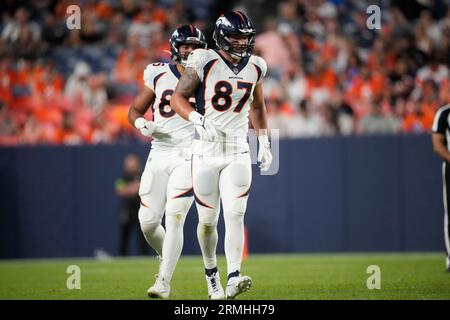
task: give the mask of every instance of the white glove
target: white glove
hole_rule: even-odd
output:
[[[197,132],[199,133],[201,140],[209,141],[213,141],[217,139],[219,137],[219,133],[215,126],[214,125],[213,121],[212,121],[204,116],[195,111],[192,111],[189,115],[189,119],[194,125]]]
[[[140,130],[141,134],[147,137],[151,137],[156,130],[157,129],[157,125],[152,121],[149,121],[142,117],[140,117],[136,119],[134,123],[135,127]]]
[[[261,162],[260,166],[259,166],[262,172],[267,172],[272,162],[272,156],[270,148],[270,143],[267,135],[260,135],[259,137],[258,135],[259,146],[258,157],[258,161]]]

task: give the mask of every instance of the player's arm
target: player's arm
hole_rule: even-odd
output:
[[[128,120],[130,124],[134,126],[135,121],[139,118],[144,116],[147,111],[153,102],[155,98],[155,94],[152,90],[145,86],[140,93],[134,98],[128,112]]]
[[[192,121],[190,118],[190,114],[196,111],[189,102],[189,98],[194,95],[195,92],[200,84],[200,80],[197,72],[193,69],[188,67],[180,78],[173,94],[170,101],[172,109],[185,120]]]
[[[440,156],[444,161],[450,162],[450,153],[447,148],[445,144],[445,137],[443,134],[434,132],[433,134],[432,132],[432,140],[433,148],[434,152]]]
[[[189,102],[189,98],[194,95],[201,82],[197,72],[193,68],[187,67],[180,78],[176,88],[171,98],[171,106],[174,111],[184,119],[193,123],[202,140],[212,141],[219,136],[219,134],[212,121],[208,119],[196,111]]]
[[[153,121],[149,121],[144,118],[145,114],[155,99],[155,95],[154,91],[149,88],[145,86],[133,100],[128,113],[128,119],[129,123],[135,127],[140,130],[143,135],[149,137],[155,132],[156,126]]]
[[[249,113],[250,120],[253,126],[257,132],[259,144],[258,159],[261,163],[260,165],[261,171],[267,171],[271,165],[272,159],[272,155],[270,149],[270,145],[268,137],[267,126],[267,113],[264,101],[262,82],[258,82],[255,87],[253,95],[253,99]]]
[[[256,129],[258,136],[263,135],[267,135],[267,113],[264,101],[262,82],[256,84],[253,95],[253,99],[249,113],[250,120],[254,128]]]

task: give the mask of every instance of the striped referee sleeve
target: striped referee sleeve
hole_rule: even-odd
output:
[[[444,106],[440,108],[439,108],[435,115],[432,128],[432,132],[435,133],[445,134],[446,128],[448,125],[448,119],[450,111],[450,104],[448,104]]]

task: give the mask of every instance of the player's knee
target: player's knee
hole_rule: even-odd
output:
[[[237,222],[242,221],[244,220],[245,212],[245,211],[230,210],[224,212],[224,220],[227,221],[233,221]]]
[[[176,224],[184,224],[186,216],[185,214],[171,214],[166,216],[166,225],[168,220],[178,223]]]
[[[231,204],[227,210],[224,210],[224,219],[228,220],[239,221],[243,221],[246,210],[247,205],[247,201],[243,199],[238,199]]]
[[[160,222],[156,222],[142,223],[142,222],[140,223],[141,231],[142,231],[144,235],[149,235],[154,233],[159,226],[160,224]]]
[[[178,199],[172,199],[166,203],[166,216],[183,216],[185,217],[191,205],[193,200],[189,198],[182,198]]]
[[[218,220],[218,215],[214,210],[208,209],[206,210],[200,210],[198,213],[199,221],[199,225],[201,225],[209,228],[210,227],[216,227]]]
[[[152,208],[141,204],[138,215],[139,221],[141,225],[143,224],[148,225],[161,224],[162,212],[159,212]]]
[[[213,233],[217,228],[217,223],[215,224],[204,224],[206,223],[199,222],[198,225],[198,234],[208,235],[209,234]]]
[[[175,222],[180,223],[184,223],[189,206],[183,203],[170,203],[172,204],[167,203],[166,210],[166,224],[168,220],[169,219]]]

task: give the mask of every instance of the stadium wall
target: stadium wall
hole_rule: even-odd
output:
[[[441,162],[433,152],[429,135],[403,135],[395,136],[353,137],[286,140],[280,141],[280,163],[278,175],[260,176],[257,166],[253,165],[253,182],[246,217],[250,253],[298,252],[419,251],[440,251],[444,249]],[[119,201],[114,192],[114,180],[121,175],[123,157],[130,152],[138,153],[145,161],[149,147],[144,145],[129,145],[65,147],[26,147],[0,148],[0,258],[20,258],[93,256],[97,249],[113,255],[117,254],[119,235],[118,209]],[[184,254],[201,254],[196,239],[196,210],[191,208],[185,227],[185,241]],[[220,238],[218,252],[223,253],[223,221],[221,216],[219,228]],[[136,252],[136,241],[131,240],[131,252]]]

